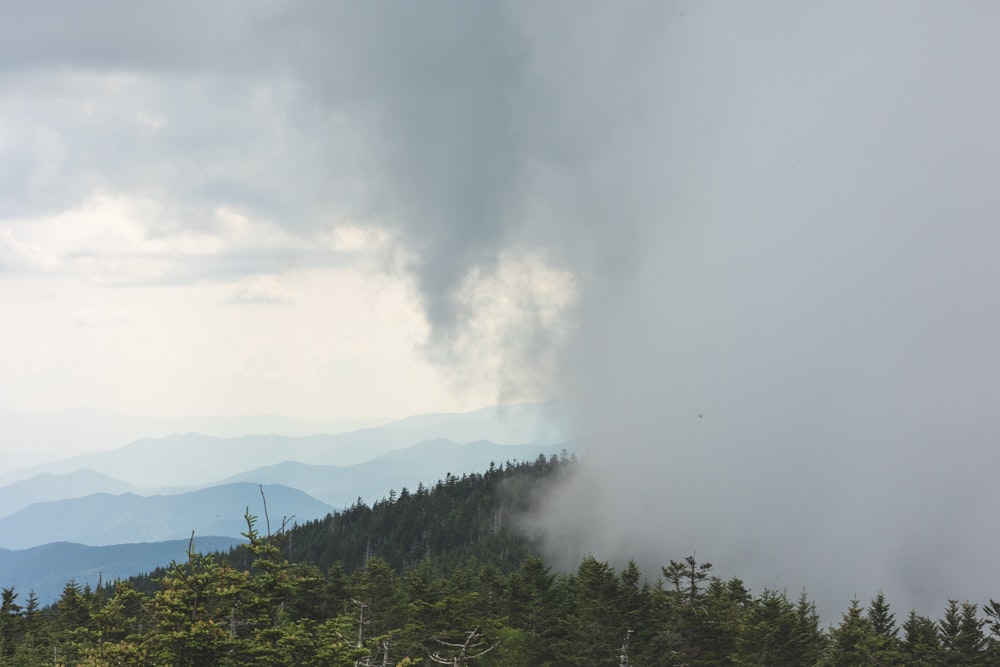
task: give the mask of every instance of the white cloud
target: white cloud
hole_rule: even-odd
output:
[[[428,341],[432,355],[445,354],[455,382],[463,390],[496,390],[495,400],[503,401],[544,399],[560,392],[562,357],[574,333],[575,310],[580,295],[576,276],[568,269],[555,266],[540,252],[523,249],[504,253],[493,270],[476,270],[469,275],[456,297],[456,307],[462,312],[462,324],[448,341],[447,348],[435,347],[436,341]]]
[[[287,304],[293,301],[295,293],[282,284],[276,277],[269,276],[254,277],[243,280],[239,283],[230,301],[243,304],[254,303]]]
[[[14,233],[8,225],[7,227],[0,227],[0,265],[9,269],[38,270],[45,270],[57,267],[60,263],[60,259],[43,245],[22,241],[15,237]]]
[[[10,270],[63,272],[106,285],[123,285],[154,282],[231,282],[245,276],[279,273],[292,266],[348,264],[379,251],[386,245],[387,233],[346,223],[312,227],[297,233],[271,220],[256,218],[229,207],[216,208],[209,219],[214,223],[203,227],[186,226],[176,219],[177,212],[136,196],[97,193],[77,207],[43,217],[0,220],[0,262]],[[244,283],[240,293],[251,298],[278,297],[263,281]]]

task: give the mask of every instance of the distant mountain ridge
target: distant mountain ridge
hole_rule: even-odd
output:
[[[72,579],[81,585],[96,587],[98,581],[107,582],[149,572],[174,560],[184,562],[190,541],[189,539],[137,544],[90,546],[66,542],[51,543],[22,550],[0,549],[0,586],[15,588],[19,595],[18,601],[23,605],[29,591],[35,592],[41,604],[49,604],[57,599],[65,584]],[[196,535],[193,544],[195,551],[205,553],[220,551],[224,552],[245,541],[239,538]]]
[[[344,508],[360,498],[369,503],[385,495],[392,489],[398,492],[405,486],[412,490],[419,484],[430,485],[450,473],[456,475],[489,469],[490,462],[500,465],[507,461],[531,461],[539,456],[556,454],[567,447],[567,443],[552,445],[501,445],[485,440],[462,444],[448,440],[439,439],[425,441],[409,447],[384,454],[370,461],[350,466],[311,465],[294,461],[287,461],[238,474],[223,481],[228,482],[245,481],[270,484],[280,484],[297,488],[337,508]]]
[[[457,475],[487,469],[491,462],[500,465],[507,461],[531,461],[540,455],[550,456],[572,446],[568,443],[549,445],[500,445],[484,440],[462,444],[446,440],[431,440],[389,452],[366,462],[347,466],[316,465],[293,461],[285,461],[236,474],[203,486],[202,490],[233,483],[275,484],[300,490],[335,508],[344,508],[360,498],[369,503],[381,498],[391,489],[399,491],[404,487],[415,489],[419,483],[430,484],[450,473]],[[87,469],[61,474],[44,473],[0,488],[0,519],[40,503],[67,501],[65,507],[71,508],[78,503],[68,502],[78,498],[87,506],[95,505],[94,495],[175,496],[196,491],[199,487],[138,487],[109,476]],[[91,541],[78,532],[72,539],[86,543]],[[123,499],[117,502],[114,511],[119,513],[127,502]],[[149,452],[151,458],[163,457],[165,453]],[[69,535],[55,535],[53,539],[70,539]],[[136,537],[125,536],[126,541],[137,541]]]
[[[234,417],[194,416],[163,418],[126,415],[106,410],[80,408],[45,414],[24,413],[0,409],[0,450],[8,453],[6,461],[0,462],[0,483],[15,480],[7,474],[17,468],[40,465],[44,461],[58,460],[58,451],[85,452],[107,451],[144,438],[158,438],[176,434],[194,432],[213,437],[228,438],[251,434],[274,434],[292,437],[319,434],[335,434],[383,425],[391,420],[387,418],[379,419],[303,420],[276,415],[251,415]]]
[[[0,545],[9,549],[22,549],[59,541],[69,541],[94,546],[179,539],[192,534],[237,537],[247,529],[243,516],[246,508],[263,519],[264,509],[259,485],[250,483],[232,483],[180,494],[144,497],[131,493],[116,495],[101,493],[78,498],[33,504],[0,520]],[[299,490],[279,485],[267,485],[263,488],[272,525],[280,524],[282,516],[294,516],[299,522],[322,517],[334,508]]]
[[[119,494],[127,492],[141,493],[139,488],[125,482],[89,469],[83,469],[63,474],[42,473],[0,488],[0,517],[7,516],[34,503],[74,498],[95,493],[104,493]]]
[[[576,408],[569,402],[551,401],[486,408],[465,413],[421,415],[407,418],[382,426],[343,433],[302,436],[248,435],[232,438],[220,438],[193,433],[138,440],[114,450],[81,455],[17,470],[0,476],[0,484],[9,483],[42,473],[63,474],[83,469],[90,469],[140,487],[201,486],[254,469],[290,461],[319,465],[351,465],[365,462],[388,452],[429,440],[443,439],[465,443],[484,439],[503,445],[538,444],[552,445],[568,441],[575,436]]]

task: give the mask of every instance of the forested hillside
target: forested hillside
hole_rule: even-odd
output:
[[[432,665],[636,665],[1000,665],[1000,604],[951,601],[937,619],[896,612],[881,593],[868,603],[853,601],[833,627],[824,629],[806,593],[793,599],[778,591],[750,591],[739,578],[722,579],[696,558],[665,559],[662,571],[642,574],[632,562],[620,567],[586,557],[573,573],[554,573],[516,530],[516,518],[557,475],[572,473],[572,458],[541,458],[533,462],[494,466],[483,474],[447,478],[432,487],[393,492],[370,508],[361,502],[321,520],[290,528],[281,517],[247,517],[249,545],[224,554],[202,556],[191,550],[188,559],[144,577],[91,589],[68,582],[58,603],[43,610],[31,594],[4,587],[0,607],[0,665]]]

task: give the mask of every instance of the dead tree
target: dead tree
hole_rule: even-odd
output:
[[[266,538],[269,542],[272,537],[271,528],[267,506],[266,498],[262,484],[259,484],[259,490],[262,498],[267,535],[266,533]],[[276,536],[279,540],[284,538],[287,534],[287,530],[290,522],[294,519],[294,515],[292,516],[283,516],[280,528]]]
[[[440,650],[429,653],[429,657],[436,663],[456,667],[463,667],[469,662],[482,656],[497,647],[499,643],[492,645],[482,650],[478,650],[485,644],[478,627],[469,633],[464,642],[460,644],[443,641],[437,637],[433,637],[434,641],[444,647]],[[457,650],[454,656],[447,657],[443,654],[453,652]]]
[[[355,661],[355,667],[379,667],[377,661],[379,653],[381,653],[381,667],[391,667],[391,660],[390,655],[391,643],[390,645],[391,634],[379,641],[379,646],[374,654],[361,658]]]
[[[620,667],[629,667],[630,665],[628,654],[629,639],[634,630],[628,629],[623,640],[621,648],[619,650],[620,664],[619,662]]]
[[[365,619],[364,614],[365,610],[368,606],[367,604],[354,598],[351,598],[352,602],[359,607],[358,635],[357,644],[357,648],[362,648],[364,644],[364,631]]]

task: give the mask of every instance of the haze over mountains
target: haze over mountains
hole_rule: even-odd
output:
[[[243,434],[227,437],[190,433],[144,438],[107,451],[89,453],[9,471],[0,477],[0,549],[21,549],[52,545],[35,559],[39,572],[63,581],[78,576],[65,567],[64,551],[85,546],[119,545],[115,558],[128,575],[148,567],[138,558],[128,566],[129,543],[151,543],[207,536],[238,540],[245,529],[244,510],[263,517],[262,484],[273,528],[287,515],[300,522],[317,518],[360,499],[370,504],[390,491],[432,484],[449,473],[458,476],[512,460],[529,460],[565,450],[574,437],[575,407],[564,401],[496,407],[458,414],[426,414],[349,432],[312,434]],[[0,586],[15,579],[5,563],[26,562],[8,552],[0,561]],[[245,425],[282,424],[279,418],[251,418]],[[214,423],[234,427],[238,420],[220,420]],[[285,426],[302,427],[292,419]],[[148,547],[136,548],[148,556]],[[19,569],[18,581],[27,581]]]
[[[381,426],[340,433],[324,433],[294,436],[281,433],[265,434],[250,431],[234,436],[209,436],[200,433],[172,434],[161,437],[140,439],[116,449],[80,455],[9,471],[0,476],[0,484],[6,484],[42,473],[63,473],[90,469],[139,486],[195,486],[207,484],[252,469],[291,460],[318,465],[350,465],[363,462],[385,453],[427,440],[445,439],[460,443],[485,440],[504,445],[523,444],[553,444],[567,441],[574,436],[575,409],[569,402],[551,402],[490,407],[466,413],[437,413],[405,418]],[[260,426],[259,418],[251,417],[245,428]],[[234,419],[226,422],[231,427],[236,423]]]
[[[178,433],[193,433],[222,438],[230,438],[248,434],[277,434],[289,436],[301,436],[315,434],[336,434],[387,424],[390,419],[352,419],[319,421],[294,419],[277,415],[254,415],[234,417],[198,416],[163,418],[125,415],[111,411],[85,408],[46,414],[37,414],[0,410],[0,444],[8,457],[0,463],[0,473],[8,473],[15,469],[65,458],[68,453],[86,453],[111,450],[145,438],[159,438]]]

